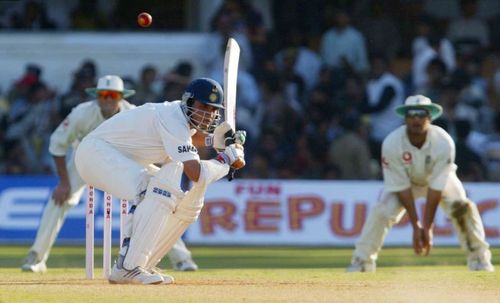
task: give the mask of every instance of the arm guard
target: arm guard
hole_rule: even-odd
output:
[[[199,179],[196,183],[208,185],[220,179],[229,173],[229,165],[215,159],[209,160],[200,160],[200,175]]]

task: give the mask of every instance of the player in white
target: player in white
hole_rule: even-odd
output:
[[[206,78],[199,78],[190,83],[180,101],[157,103],[149,103],[128,111],[121,113],[106,121],[84,139],[76,151],[76,166],[80,175],[87,183],[121,198],[139,201],[133,217],[130,242],[123,244],[109,279],[110,283],[157,284],[169,284],[174,282],[171,276],[161,274],[155,269],[156,265],[192,222],[196,220],[202,208],[206,189],[209,184],[227,175],[230,167],[240,170],[245,164],[242,138],[236,138],[236,143],[224,145],[225,137],[232,134],[227,133],[227,122],[218,126],[219,110],[223,109],[222,101],[223,95],[222,88],[216,81]],[[192,136],[199,131],[214,134],[214,147],[222,150],[214,160],[200,160],[197,150],[192,142]],[[193,183],[193,187],[185,192],[180,189],[181,178],[183,171]],[[147,167],[153,163],[166,163],[152,177],[147,172]]]
[[[430,123],[442,114],[442,108],[438,104],[432,103],[430,99],[421,95],[407,97],[404,105],[397,107],[396,112],[405,119],[405,124],[388,135],[382,144],[382,161],[384,181],[384,190],[378,202],[371,211],[365,223],[359,239],[356,244],[351,264],[347,269],[348,272],[374,272],[376,268],[376,260],[388,230],[401,219],[405,212],[408,213],[413,229],[413,247],[417,255],[428,255],[431,249],[433,234],[432,229],[438,203],[452,222],[457,233],[462,247],[468,253],[467,264],[471,271],[494,271],[491,261],[491,254],[488,244],[485,240],[485,233],[481,218],[475,203],[468,199],[462,184],[456,175],[455,154],[455,146],[451,137],[441,128]],[[419,220],[414,201],[420,197],[426,197],[425,212],[422,222]]]
[[[74,160],[74,153],[71,153],[66,162],[66,154],[90,132],[107,119],[121,111],[130,109],[136,106],[130,104],[124,99],[134,94],[133,90],[124,89],[123,81],[120,77],[113,75],[108,75],[99,79],[97,87],[87,89],[87,93],[97,99],[85,102],[75,107],[71,112],[51,135],[49,151],[53,155],[59,181],[44,209],[35,240],[21,268],[24,271],[43,272],[47,270],[46,263],[52,246],[64,222],[67,212],[79,202],[85,187],[85,182],[81,179],[76,170]],[[170,259],[176,269],[181,270],[197,270],[197,265],[191,260],[191,254],[180,239],[169,254]]]

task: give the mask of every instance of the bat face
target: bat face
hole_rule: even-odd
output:
[[[229,38],[228,43],[226,48],[224,66],[224,97],[225,117],[225,121],[229,123],[234,131],[236,130],[236,100],[237,78],[239,58],[240,52],[240,48],[237,42],[233,38]]]

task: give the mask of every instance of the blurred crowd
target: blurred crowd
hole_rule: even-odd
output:
[[[381,142],[387,134],[403,123],[392,111],[410,94],[424,94],[443,106],[445,114],[434,122],[447,130],[455,140],[458,175],[463,181],[500,181],[500,12],[500,3],[496,1],[462,0],[430,1],[332,1],[310,0],[271,1],[272,29],[265,25],[264,13],[246,0],[225,0],[212,18],[202,60],[208,76],[222,82],[223,57],[228,37],[234,37],[242,48],[239,69],[237,121],[238,127],[248,131],[246,152],[248,166],[238,174],[244,178],[363,179],[380,179],[379,163]],[[16,82],[3,90],[0,105],[0,174],[52,174],[52,161],[47,149],[49,135],[75,105],[91,99],[85,93],[85,88],[94,87],[101,72],[91,58],[83,61],[78,70],[72,73],[73,83],[66,93],[57,94],[44,83],[43,66],[31,62]],[[193,77],[191,62],[180,62],[174,69],[164,72],[153,66],[144,66],[137,78],[124,78],[126,85],[138,92],[127,101],[136,104],[177,100]],[[12,16],[4,27],[8,29],[58,29],[47,17],[42,2],[28,1],[23,15]],[[98,14],[83,14],[88,20],[77,24],[79,14],[72,13],[69,29],[81,29],[80,24],[93,24],[92,29],[127,29],[127,24],[118,20],[102,25]],[[99,1],[79,1],[83,11]]]

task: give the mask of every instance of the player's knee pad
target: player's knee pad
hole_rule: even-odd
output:
[[[190,224],[196,221],[200,213],[203,206],[203,203],[202,203],[198,205],[178,205],[175,210],[174,215],[176,217],[180,220]]]
[[[122,255],[126,255],[123,262],[123,267],[130,270],[138,266],[144,267],[149,261],[150,256],[155,250],[164,235],[168,233],[168,218],[172,215],[174,207],[174,200],[169,198],[165,199],[149,199],[147,196],[142,203],[138,205],[134,214],[132,235],[128,247],[123,247]]]
[[[199,182],[195,182],[193,186],[179,202],[174,212],[174,216],[175,216],[180,220],[189,224],[193,223],[198,217],[200,213],[204,203],[204,198],[207,187],[207,185]]]
[[[471,201],[466,199],[464,200],[457,200],[452,203],[450,209],[450,214],[452,218],[458,220],[462,219],[466,216],[469,211],[475,207],[475,204]]]
[[[182,163],[176,162],[171,162],[164,165],[149,181],[145,197],[146,199],[157,200],[167,203],[172,210],[176,207],[176,201],[178,201],[184,197],[184,192],[180,188],[180,184],[183,171],[183,167]]]

